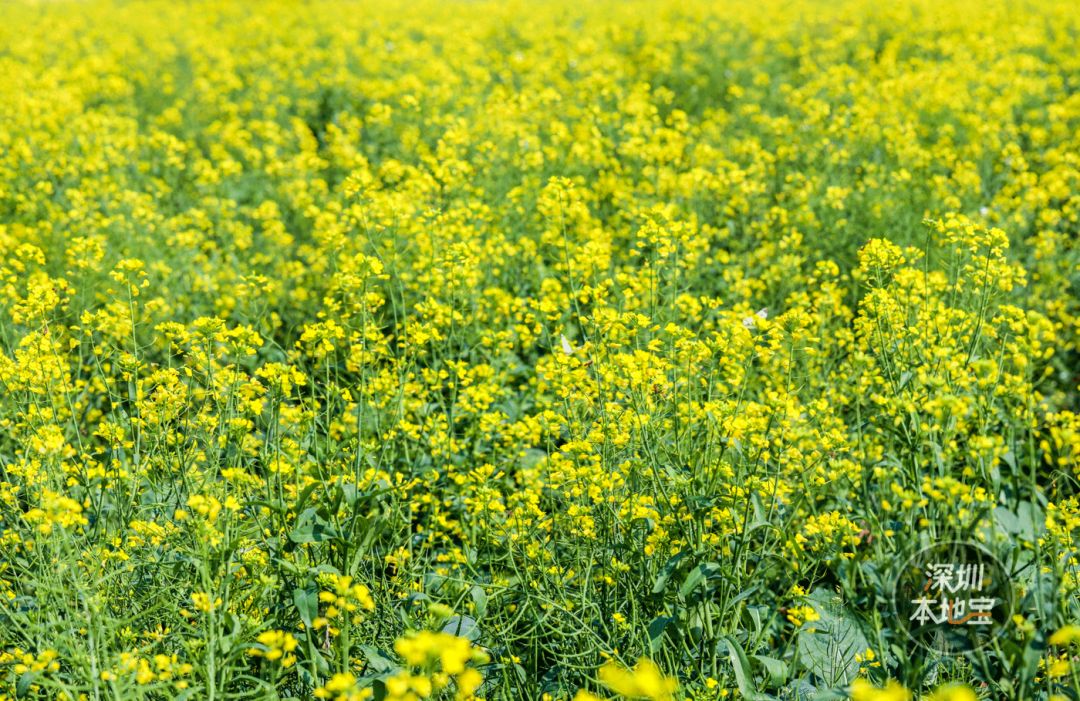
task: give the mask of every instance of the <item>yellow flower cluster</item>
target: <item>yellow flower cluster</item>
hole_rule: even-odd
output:
[[[598,674],[601,683],[616,694],[626,698],[643,698],[652,701],[666,701],[671,698],[678,687],[677,681],[664,675],[658,667],[650,659],[642,658],[633,668],[627,669],[611,661],[601,667]]]
[[[329,574],[325,578],[331,588],[319,593],[318,600],[326,605],[324,616],[314,620],[313,625],[316,629],[330,626],[330,622],[336,619],[348,620],[355,624],[359,624],[362,619],[361,611],[369,612],[375,610],[375,604],[371,596],[369,588],[365,584],[354,583],[352,577]]]
[[[912,693],[894,680],[890,680],[882,687],[878,687],[863,679],[857,679],[852,685],[850,691],[850,698],[854,701],[911,701]],[[931,693],[926,696],[927,701],[975,701],[979,698],[973,689],[967,685],[952,683],[948,683],[938,687]]]
[[[256,639],[259,647],[253,647],[248,650],[248,654],[254,657],[261,657],[280,664],[284,667],[290,667],[297,661],[294,652],[297,648],[298,642],[292,634],[278,630],[264,631]]]
[[[175,690],[181,691],[190,687],[190,681],[184,677],[190,676],[193,669],[192,664],[179,662],[177,655],[168,656],[163,654],[156,654],[149,658],[126,652],[121,654],[118,664],[111,670],[103,670],[100,674],[101,681],[111,683],[114,688],[120,688],[125,681],[132,681],[139,686],[146,686],[154,683],[171,682]]]
[[[41,494],[40,505],[31,509],[24,514],[25,521],[34,525],[39,533],[43,535],[48,535],[57,527],[68,529],[74,527],[85,526],[88,522],[83,513],[83,505],[71,498],[44,488]]]
[[[484,682],[484,676],[470,664],[485,665],[490,659],[487,653],[473,646],[470,640],[443,632],[418,631],[397,639],[394,646],[407,668],[385,678],[383,698],[393,701],[419,701],[430,698],[438,698],[441,692],[451,688],[454,692],[454,698],[463,701],[474,698],[474,694]],[[359,701],[373,697],[372,689],[358,686],[358,680],[353,674],[343,672],[334,675],[325,685],[314,692],[317,698],[335,701]]]

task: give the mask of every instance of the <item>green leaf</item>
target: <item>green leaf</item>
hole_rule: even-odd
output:
[[[1017,516],[1004,506],[997,506],[994,510],[995,519],[999,527],[1007,533],[1011,535],[1018,535],[1021,531],[1021,525]]]
[[[375,647],[370,645],[360,645],[359,648],[363,654],[367,663],[367,667],[365,673],[369,670],[375,673],[380,674],[398,670],[399,667],[387,654]]]
[[[28,671],[23,673],[19,678],[16,687],[16,698],[23,698],[27,696],[37,674]]]
[[[313,492],[321,483],[316,482],[309,485],[302,490],[298,496],[297,501],[293,508],[291,510],[297,513],[302,512],[308,500]]]
[[[314,509],[308,509],[303,512],[298,519],[298,524],[289,535],[290,540],[295,543],[323,542],[339,537],[337,530],[322,518],[316,514]]]
[[[760,588],[760,584],[755,584],[741,592],[730,601],[730,605],[734,605],[747,599],[755,593]]]
[[[746,534],[751,533],[762,527],[767,527],[773,524],[767,519],[767,512],[759,495],[755,493],[751,495],[751,504],[753,508],[754,517],[752,522],[746,527]]]
[[[820,616],[820,620],[805,625],[799,632],[798,639],[799,659],[804,667],[830,686],[846,685],[854,679],[859,667],[853,656],[863,652],[870,646],[856,619],[844,606],[843,601],[832,592],[818,588],[806,600]]]
[[[656,618],[649,624],[648,629],[650,644],[650,650],[655,655],[663,647],[664,633],[668,625],[674,618],[667,616],[661,616]]]
[[[709,562],[700,564],[689,572],[682,585],[679,593],[681,597],[685,598],[701,585],[707,581],[708,577],[714,575],[720,571],[720,567],[717,563]]]
[[[669,559],[661,569],[656,578],[653,586],[652,593],[657,594],[662,593],[665,589],[669,580],[678,568],[680,564],[689,554],[685,552],[680,552]]]
[[[1025,500],[1018,505],[1017,510],[1017,517],[1021,527],[1021,535],[1026,539],[1033,542],[1037,537],[1042,535],[1045,530],[1045,525],[1046,521],[1044,512],[1040,506],[1029,501]]]
[[[474,604],[474,609],[478,618],[483,618],[486,614],[488,602],[488,598],[483,588],[477,584],[470,588],[470,594]]]
[[[444,625],[441,631],[460,637],[466,638],[473,642],[480,637],[480,629],[475,619],[469,616],[455,615],[450,617]]]
[[[318,594],[314,591],[310,591],[299,588],[295,588],[293,594],[293,601],[305,625],[310,628],[314,619],[318,617]]]
[[[753,676],[750,664],[745,652],[737,641],[732,636],[723,636],[722,639],[726,642],[730,660],[733,666],[737,687],[744,698],[752,701],[761,698],[753,682]]]
[[[752,658],[762,665],[768,675],[771,687],[781,687],[787,680],[788,669],[786,664],[780,660],[770,657],[762,655],[753,655]]]

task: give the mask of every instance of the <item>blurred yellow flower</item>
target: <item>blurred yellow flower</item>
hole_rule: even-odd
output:
[[[599,678],[602,684],[616,694],[629,699],[649,699],[653,701],[665,701],[672,698],[678,687],[677,680],[665,676],[655,664],[647,658],[641,658],[633,668],[628,669],[612,661],[602,666],[599,671]]]

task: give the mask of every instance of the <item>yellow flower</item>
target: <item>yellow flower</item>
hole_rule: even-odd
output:
[[[87,525],[88,521],[83,514],[83,507],[78,501],[52,491],[45,488],[41,494],[40,506],[31,509],[24,514],[26,521],[36,525],[38,532],[43,535],[47,535],[53,532],[54,528],[70,529]]]
[[[464,670],[458,674],[455,681],[457,690],[456,695],[458,699],[466,699],[471,698],[484,682],[484,677],[477,669],[470,668]]]
[[[263,657],[271,661],[279,661],[283,667],[291,667],[296,661],[296,657],[291,654],[296,648],[299,642],[289,633],[279,630],[270,630],[262,633],[257,637],[257,641],[262,647],[249,648],[248,654],[257,657]]]
[[[321,687],[315,689],[314,694],[316,698],[334,701],[364,701],[372,697],[373,693],[370,688],[361,689],[356,686],[357,680],[351,673],[336,673]]]
[[[395,642],[395,649],[410,666],[424,667],[438,660],[441,671],[453,675],[459,674],[465,670],[465,665],[471,661],[482,663],[487,662],[487,655],[482,651],[474,648],[468,639],[442,632],[420,631],[401,638]]]
[[[321,583],[328,584],[330,588],[319,593],[319,601],[327,605],[324,619],[320,616],[318,628],[325,624],[326,619],[337,619],[347,617],[352,623],[357,624],[362,620],[363,612],[372,612],[375,608],[375,603],[367,586],[363,584],[354,582],[353,577],[333,574],[325,574],[320,577]]]
[[[191,594],[191,599],[194,607],[199,611],[206,613],[212,612],[223,603],[220,597],[211,600],[211,595],[204,592],[196,592]]]
[[[623,697],[634,699],[649,699],[653,701],[663,701],[669,699],[678,688],[677,680],[664,676],[660,669],[649,658],[641,658],[632,669],[627,669],[614,662],[608,662],[599,669],[599,679],[607,688]]]
[[[601,698],[585,690],[578,690],[574,696],[572,701],[604,701]]]
[[[801,626],[806,623],[819,620],[820,616],[812,606],[806,605],[801,606],[795,606],[787,609],[786,617],[791,623],[797,627]]]
[[[875,686],[865,679],[856,679],[851,686],[850,693],[852,701],[910,701],[911,693],[905,688],[894,680],[889,680],[885,686],[880,688]]]
[[[1065,646],[1076,642],[1080,642],[1080,626],[1072,624],[1064,626],[1051,635],[1048,640],[1049,644],[1059,646]]]
[[[961,684],[948,684],[938,688],[928,697],[928,701],[978,701],[978,697],[975,693],[969,686]]]
[[[57,672],[60,668],[59,658],[59,654],[56,650],[47,649],[36,655],[29,653],[24,653],[19,657],[20,661],[13,666],[14,671],[18,674],[24,674],[28,672],[35,673]]]
[[[1071,666],[1069,662],[1066,658],[1054,658],[1046,668],[1047,677],[1054,678],[1062,677],[1070,673]]]

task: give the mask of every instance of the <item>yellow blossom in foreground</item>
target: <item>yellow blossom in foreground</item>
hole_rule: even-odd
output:
[[[317,698],[332,701],[364,701],[372,697],[372,692],[370,688],[361,689],[356,686],[357,680],[351,673],[339,673],[334,675],[322,686],[314,690],[313,694]]]
[[[602,684],[615,693],[630,699],[649,699],[653,701],[664,701],[671,698],[678,687],[677,680],[665,676],[656,664],[647,658],[641,658],[633,668],[628,669],[615,662],[609,662],[600,668],[598,675]]]
[[[398,639],[395,643],[395,651],[411,666],[423,667],[437,661],[441,672],[453,675],[462,673],[469,662],[485,663],[488,659],[488,654],[473,647],[468,639],[441,632],[421,631]]]
[[[976,701],[979,699],[973,689],[966,685],[962,684],[948,684],[938,688],[928,697],[928,701]]]
[[[1080,626],[1071,624],[1062,627],[1052,634],[1048,639],[1050,645],[1065,646],[1076,642],[1080,642]]]
[[[909,701],[912,697],[911,692],[894,680],[889,680],[884,687],[877,687],[865,679],[856,679],[851,686],[850,693],[852,701]]]

